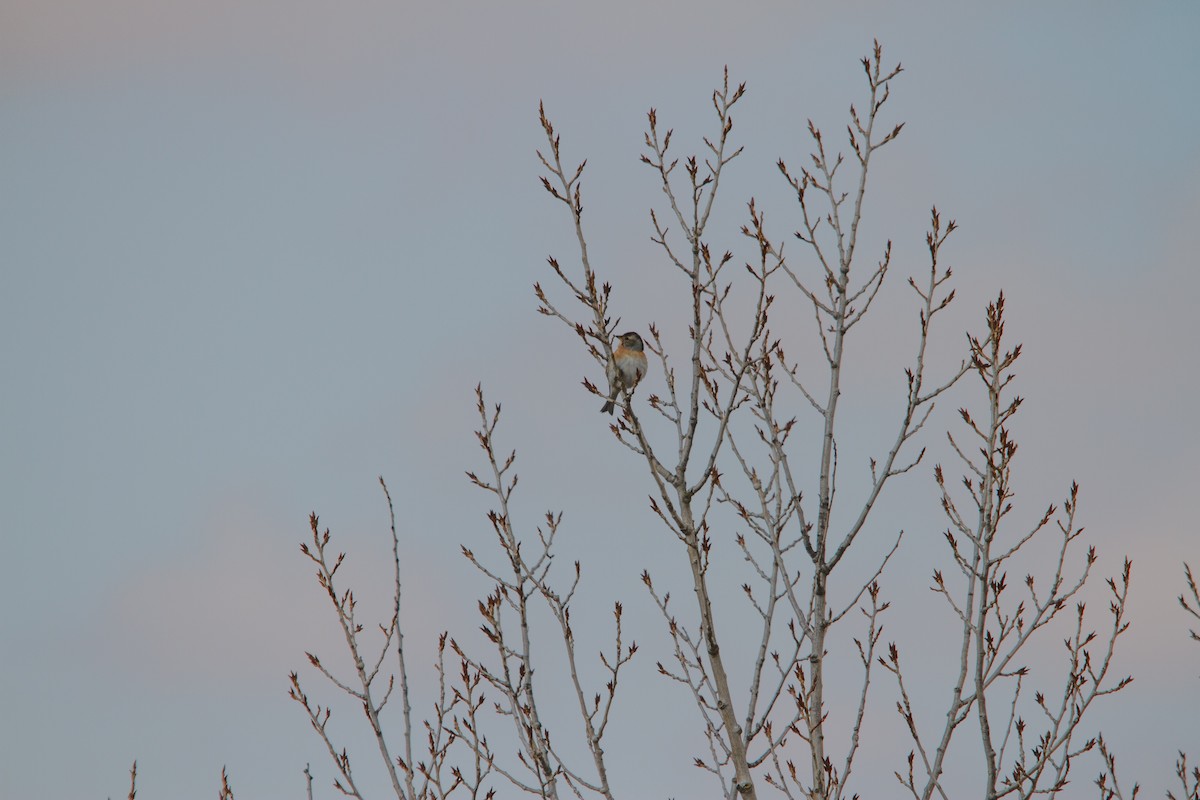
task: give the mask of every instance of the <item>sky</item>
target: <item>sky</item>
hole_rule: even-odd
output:
[[[614,287],[614,311],[636,329],[657,321],[675,342],[685,323],[668,300],[675,275],[651,242],[648,212],[663,196],[638,158],[649,107],[689,152],[712,130],[709,94],[725,68],[748,87],[733,134],[745,147],[718,202],[716,244],[734,248],[752,195],[784,236],[798,217],[773,164],[804,159],[808,118],[839,140],[850,102],[863,103],[860,59],[878,37],[888,60],[904,63],[887,112],[907,126],[874,167],[864,233],[868,253],[894,240],[894,273],[854,349],[845,413],[861,422],[847,452],[876,443],[916,314],[902,277],[922,271],[930,206],[960,224],[947,249],[958,289],[937,354],[944,370],[1000,289],[1009,298],[1009,337],[1021,342],[1018,501],[1030,520],[1080,481],[1081,517],[1107,576],[1134,559],[1133,623],[1117,662],[1136,682],[1098,713],[1126,779],[1161,797],[1179,748],[1200,754],[1200,655],[1174,597],[1184,590],[1182,561],[1200,564],[1192,495],[1199,480],[1194,300],[1200,290],[1200,107],[1194,102],[1200,5],[1186,3],[686,2],[327,3],[316,0],[1,0],[0,10],[0,498],[5,577],[0,583],[0,796],[44,799],[125,796],[129,763],[139,760],[139,797],[208,798],[226,765],[238,798],[302,796],[304,764],[312,764],[319,796],[331,797],[332,766],[286,691],[288,672],[299,669],[314,696],[334,696],[306,666],[305,650],[336,655],[339,633],[300,552],[310,510],[335,532],[366,613],[387,614],[390,539],[378,475],[390,484],[404,543],[405,625],[424,692],[439,631],[470,639],[485,584],[458,552],[488,547],[487,499],[462,476],[482,463],[473,437],[475,384],[505,408],[500,437],[519,452],[519,509],[528,531],[547,507],[564,510],[563,560],[581,558],[598,641],[617,598],[650,653],[665,637],[638,577],[642,569],[679,579],[680,555],[647,508],[641,467],[612,438],[579,380],[601,378],[571,335],[536,312],[532,283],[552,284],[546,256],[573,257],[570,222],[539,186],[537,103],[544,101],[570,160],[588,159],[584,192],[593,264]],[[612,745],[624,797],[716,796],[693,767],[687,698],[668,694],[647,656],[635,663]],[[927,468],[892,488],[882,527],[906,528],[906,545],[883,585],[921,609],[940,544],[936,497]],[[370,746],[352,706],[339,709],[340,733],[369,771]],[[895,761],[858,776],[868,796],[896,797]],[[927,433],[934,454],[954,414],[940,413]],[[1074,773],[1080,797],[1099,767],[1090,762]]]

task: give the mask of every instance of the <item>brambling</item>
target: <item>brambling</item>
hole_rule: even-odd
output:
[[[644,342],[637,332],[629,332],[619,335],[619,343],[613,353],[613,359],[605,369],[610,389],[609,399],[601,408],[601,412],[614,413],[616,399],[619,393],[624,392],[631,394],[636,386],[645,375],[648,367],[647,358],[644,352]]]

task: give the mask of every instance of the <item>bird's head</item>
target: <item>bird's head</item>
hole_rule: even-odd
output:
[[[638,351],[643,351],[644,345],[642,338],[637,332],[628,332],[620,335],[620,339],[621,343],[625,348]]]

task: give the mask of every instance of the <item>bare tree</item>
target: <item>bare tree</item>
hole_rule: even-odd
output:
[[[674,181],[679,161],[669,154],[673,131],[660,132],[656,111],[650,110],[644,162],[656,172],[668,204],[666,215],[651,210],[653,239],[683,276],[691,296],[689,380],[680,385],[656,327],[650,328],[667,387],[667,398],[650,397],[650,407],[674,426],[676,442],[670,461],[652,447],[631,403],[614,429],[617,439],[645,459],[658,491],[651,508],[680,542],[688,558],[697,604],[695,629],[679,620],[647,572],[643,578],[668,625],[676,664],[659,672],[691,690],[709,742],[708,757],[696,761],[720,780],[727,796],[757,797],[754,770],[768,766],[765,779],[791,796],[790,781],[806,796],[834,795],[852,768],[872,658],[867,655],[864,689],[853,737],[840,771],[827,759],[824,648],[828,632],[849,610],[828,611],[828,581],[862,527],[885,482],[913,466],[896,462],[902,448],[921,426],[940,388],[923,394],[925,340],[932,317],[951,297],[934,298],[945,277],[934,276],[926,291],[916,368],[908,372],[908,399],[897,438],[878,470],[861,513],[848,530],[832,539],[833,501],[836,490],[837,416],[846,337],[867,311],[888,270],[891,246],[865,280],[851,281],[871,156],[898,135],[901,125],[879,136],[875,126],[899,69],[883,70],[880,49],[863,62],[871,94],[865,116],[852,109],[851,141],[859,167],[852,204],[834,183],[844,158],[827,154],[820,129],[809,123],[815,146],[811,166],[794,177],[782,161],[778,166],[798,196],[803,228],[797,235],[815,253],[820,269],[817,292],[811,289],[767,232],[764,217],[752,199],[743,235],[754,242],[757,261],[744,264],[752,282],[750,299],[736,299],[754,309],[747,330],[737,332],[729,314],[731,252],[714,259],[705,234],[725,167],[743,151],[730,145],[732,110],[746,87],[730,88],[728,77],[712,97],[718,134],[705,140],[708,158],[686,157],[681,188]],[[731,505],[754,538],[738,534],[737,543],[762,582],[759,590],[743,587],[759,619],[760,636],[746,693],[732,689],[712,611],[710,514],[715,502]],[[570,171],[563,166],[560,139],[543,113],[550,149],[544,186],[569,209],[577,233],[582,281],[572,281],[553,258],[549,263],[592,317],[578,322],[552,304],[541,286],[535,287],[544,312],[574,327],[598,362],[610,360],[609,284],[598,285],[583,235],[580,181],[583,164]],[[812,306],[827,365],[827,383],[820,400],[797,377],[797,369],[769,328],[769,311],[776,298],[768,283],[786,277]],[[815,513],[807,509],[794,479],[788,439],[796,422],[793,405],[779,402],[783,380],[813,408],[823,431],[817,469],[820,479]],[[812,767],[806,783],[790,763],[785,772],[778,756],[791,731],[809,745]],[[738,411],[749,411],[765,458],[758,459],[735,434],[731,422]],[[746,483],[735,489],[721,479],[717,460],[726,444]],[[870,580],[856,593],[850,607],[869,592],[872,602],[870,647],[874,647],[878,590]],[[812,564],[807,594],[798,589],[802,575],[787,561],[799,551]],[[708,438],[700,441],[701,418],[713,420]],[[786,630],[785,657],[771,647]],[[670,222],[681,232],[682,244],[672,243]],[[779,715],[789,697],[793,710]]]
[[[1051,505],[1031,530],[1009,537],[1005,519],[1013,510],[1012,474],[1017,445],[1009,426],[1023,400],[1007,393],[1021,348],[1004,349],[1004,294],[987,308],[987,334],[970,338],[971,367],[985,389],[984,419],[977,419],[965,408],[959,412],[975,445],[963,448],[951,434],[948,441],[966,469],[961,482],[970,503],[964,512],[947,485],[941,465],[933,470],[950,527],[944,532],[951,558],[962,579],[957,592],[940,569],[933,573],[933,589],[943,597],[960,622],[958,676],[952,685],[944,724],[932,739],[920,732],[901,669],[900,649],[892,644],[883,665],[897,677],[901,711],[916,748],[909,756],[907,774],[897,776],[914,797],[946,796],[941,780],[949,747],[958,727],[973,717],[978,725],[983,754],[984,797],[1054,795],[1066,786],[1072,760],[1096,746],[1096,738],[1080,738],[1079,725],[1093,701],[1126,687],[1133,678],[1108,678],[1117,639],[1127,630],[1126,611],[1131,565],[1127,559],[1120,579],[1109,579],[1111,626],[1102,637],[1085,626],[1085,604],[1077,601],[1071,633],[1065,640],[1067,668],[1061,684],[1050,692],[1035,691],[1039,736],[1027,742],[1028,725],[1017,712],[1029,670],[1020,659],[1030,644],[1084,589],[1096,560],[1095,548],[1088,547],[1075,577],[1069,576],[1083,529],[1076,524],[1079,488],[1073,483],[1058,520]],[[1007,572],[1016,555],[1043,534],[1051,534],[1052,519],[1058,536],[1050,574],[1039,582],[1032,573],[1024,577],[1026,596],[1014,601],[1010,596]],[[922,778],[915,777],[914,754],[919,756]]]
[[[489,413],[481,387],[476,390],[480,426],[476,436],[487,458],[488,474],[484,477],[468,471],[470,482],[492,495],[497,506],[487,514],[508,569],[489,567],[465,546],[462,554],[495,584],[493,591],[478,605],[484,621],[482,632],[496,649],[490,662],[472,658],[454,641],[451,647],[500,696],[494,705],[498,714],[511,720],[518,747],[518,761],[526,776],[499,764],[494,768],[520,790],[542,797],[559,798],[561,781],[575,797],[585,791],[612,800],[613,796],[604,755],[603,742],[615,700],[621,670],[636,654],[637,644],[622,645],[622,604],[614,605],[615,634],[611,655],[599,654],[607,679],[603,691],[590,691],[580,678],[575,632],[570,619],[571,604],[582,577],[581,563],[576,561],[568,587],[560,591],[550,582],[554,542],[562,521],[562,513],[547,512],[535,538],[520,536],[508,505],[519,479],[513,469],[517,452],[498,458],[494,436],[502,408],[497,404]],[[567,675],[559,677],[570,682],[577,704],[583,742],[591,757],[591,771],[570,765],[552,739],[549,727],[539,708],[539,695],[535,688],[530,606],[535,601],[545,602],[555,622],[565,658]],[[469,742],[474,754],[495,763],[490,753]]]
[[[580,676],[576,638],[569,612],[583,572],[578,561],[565,591],[551,583],[552,549],[563,515],[548,512],[534,536],[522,536],[508,506],[519,479],[513,469],[517,454],[498,455],[495,437],[501,406],[488,410],[481,387],[476,392],[481,423],[476,435],[488,463],[484,477],[468,471],[471,483],[493,495],[496,506],[488,515],[505,566],[493,568],[466,546],[462,554],[495,585],[478,606],[484,635],[494,648],[491,658],[476,656],[453,638],[448,643],[458,661],[458,671],[448,687],[446,659],[448,633],[438,639],[436,665],[438,692],[430,717],[424,720],[424,752],[417,755],[401,617],[401,551],[394,507],[385,482],[380,480],[389,508],[393,549],[393,604],[391,620],[378,626],[379,642],[372,648],[357,617],[357,602],[352,589],[339,590],[335,582],[346,555],[330,551],[331,532],[321,529],[315,513],[310,518],[311,539],[300,548],[317,568],[316,577],[336,616],[355,671],[349,681],[337,676],[316,654],[307,654],[311,666],[360,706],[370,728],[394,795],[402,800],[431,800],[452,797],[489,798],[496,796],[491,777],[496,774],[521,791],[544,798],[589,794],[612,799],[603,747],[622,669],[632,660],[638,645],[623,643],[621,603],[614,604],[615,634],[611,652],[598,656],[607,676],[603,691],[588,690]],[[543,603],[554,619],[577,704],[582,740],[591,756],[591,770],[570,763],[562,755],[543,716],[535,682],[533,604]],[[332,708],[310,700],[297,673],[291,673],[290,697],[303,707],[311,725],[323,743],[338,774],[333,787],[346,796],[363,798],[347,748],[338,748],[330,726]],[[491,696],[495,716],[510,721],[517,763],[504,764],[490,748],[484,717],[485,695]],[[396,755],[382,723],[382,712],[394,695],[401,702],[400,755]]]
[[[830,150],[819,126],[808,123],[814,149],[799,172],[778,163],[798,202],[801,241],[815,270],[814,278],[769,234],[764,214],[752,198],[741,233],[753,242],[755,258],[744,265],[750,293],[736,295],[731,252],[714,257],[708,228],[723,172],[743,150],[731,144],[732,109],[746,90],[725,80],[712,97],[717,134],[705,140],[706,156],[672,157],[672,130],[662,131],[651,109],[642,160],[656,173],[667,209],[650,211],[653,239],[680,274],[692,301],[682,382],[657,327],[649,328],[668,394],[649,397],[649,406],[674,429],[675,447],[653,446],[637,408],[629,401],[613,430],[618,441],[644,460],[655,488],[651,509],[679,541],[690,566],[696,605],[694,623],[683,622],[646,572],[644,580],[667,623],[676,663],[659,671],[692,692],[708,741],[708,757],[696,761],[720,780],[727,796],[757,797],[756,775],[791,797],[843,797],[854,765],[876,660],[902,680],[896,647],[885,660],[876,657],[883,611],[878,580],[902,535],[882,554],[868,580],[837,584],[833,578],[862,533],[888,482],[914,469],[925,453],[913,443],[929,419],[937,398],[972,369],[984,377],[993,413],[983,429],[964,417],[986,444],[987,469],[966,460],[978,477],[979,526],[968,526],[945,493],[946,512],[975,545],[965,557],[951,536],[955,559],[968,576],[968,603],[954,606],[964,619],[963,665],[948,724],[927,759],[925,783],[900,778],[917,797],[941,792],[942,764],[954,732],[972,707],[980,723],[989,795],[1045,793],[1045,781],[1064,786],[1071,759],[1092,745],[1072,745],[1083,714],[1095,699],[1124,687],[1128,680],[1105,683],[1116,638],[1123,632],[1128,563],[1119,586],[1112,580],[1114,624],[1098,662],[1091,659],[1093,634],[1083,628],[1082,606],[1069,650],[1072,665],[1056,711],[1037,695],[1050,721],[1046,738],[1026,749],[1023,720],[1009,720],[1018,738],[1013,773],[1001,778],[1009,729],[993,734],[987,700],[994,683],[1024,673],[1014,660],[1031,635],[1047,624],[1084,585],[1096,556],[1089,549],[1077,583],[1063,586],[1069,546],[1081,533],[1074,525],[1075,491],[1067,502],[1059,564],[1045,597],[1028,581],[1034,609],[1007,610],[1000,602],[1005,562],[1051,518],[1006,552],[991,550],[1000,517],[1007,513],[1009,461],[1015,449],[1004,426],[1019,402],[1006,410],[999,404],[1014,354],[993,353],[1002,331],[1003,298],[989,310],[989,336],[972,342],[968,358],[931,384],[926,355],[934,319],[955,297],[939,257],[955,223],[944,224],[935,208],[927,240],[931,264],[924,278],[907,281],[918,297],[916,349],[904,374],[896,435],[870,459],[866,489],[846,507],[838,493],[838,448],[847,342],[881,290],[891,264],[891,242],[866,272],[856,267],[871,161],[903,128],[880,121],[901,66],[885,68],[879,43],[862,62],[869,92],[863,108],[850,107],[849,157]],[[554,273],[583,309],[579,318],[553,303],[542,285],[535,287],[542,312],[571,326],[600,365],[611,359],[610,285],[598,278],[588,254],[582,219],[582,163],[570,168],[563,163],[561,139],[542,110],[542,123],[549,142],[543,185],[569,212],[579,244],[576,278],[551,257]],[[758,581],[743,586],[760,630],[745,687],[733,687],[712,610],[713,507],[729,505],[744,529],[734,539]],[[858,606],[866,621],[865,636],[856,642],[862,673],[848,740],[835,746],[828,736],[829,632]],[[826,368],[819,379],[804,371],[770,325],[770,312],[789,287],[810,307]],[[789,442],[805,408],[814,414],[821,444],[811,453]],[[782,756],[791,736],[808,749],[808,771]],[[736,304],[754,310],[739,330],[730,309]],[[926,755],[909,710],[903,710],[922,755]],[[798,486],[797,473],[817,476],[813,487]],[[792,465],[810,458],[812,468],[802,473]],[[743,479],[735,482],[721,472],[728,467]]]
[[[1014,440],[1007,424],[1021,403],[1007,394],[1019,348],[1004,349],[1004,296],[988,307],[985,334],[969,338],[961,360],[931,365],[928,348],[955,293],[942,251],[956,226],[933,209],[926,239],[929,263],[907,281],[913,303],[912,355],[894,368],[894,423],[853,480],[840,481],[839,445],[853,434],[842,410],[851,342],[893,270],[891,241],[863,266],[861,238],[872,162],[904,127],[884,120],[900,65],[888,67],[878,42],[863,60],[865,101],[850,107],[846,153],[833,149],[819,125],[808,122],[812,151],[798,169],[779,159],[778,170],[796,200],[793,249],[772,230],[756,198],[748,199],[746,221],[723,233],[718,201],[723,177],[744,149],[733,141],[734,111],[747,89],[725,76],[711,97],[714,127],[701,155],[675,156],[672,132],[649,110],[642,158],[663,193],[662,205],[649,211],[651,237],[678,283],[687,318],[680,326],[649,325],[647,346],[665,388],[641,401],[631,388],[620,392],[612,436],[645,470],[652,514],[676,542],[695,602],[682,608],[645,568],[643,582],[663,621],[670,656],[657,672],[692,697],[706,750],[693,763],[713,777],[725,798],[757,798],[763,784],[791,798],[848,798],[865,724],[880,712],[870,698],[877,667],[890,674],[914,748],[897,779],[914,798],[949,797],[944,769],[957,733],[969,722],[978,727],[982,758],[978,773],[987,798],[1054,796],[1066,786],[1073,760],[1100,743],[1080,728],[1092,703],[1129,683],[1109,676],[1115,645],[1124,630],[1130,566],[1109,582],[1111,622],[1102,635],[1091,629],[1081,597],[1097,558],[1076,522],[1078,487],[1024,534],[1009,534]],[[370,642],[357,618],[354,593],[334,586],[345,554],[334,555],[313,514],[310,541],[303,546],[338,622],[354,669],[343,678],[310,653],[310,666],[361,707],[396,798],[491,797],[495,781],[541,798],[618,795],[603,746],[621,677],[638,648],[623,643],[622,603],[614,604],[615,633],[599,657],[605,680],[600,691],[585,684],[571,609],[584,570],[578,561],[565,577],[552,567],[563,514],[550,511],[532,531],[512,516],[516,453],[496,445],[500,406],[489,407],[476,389],[485,469],[466,474],[491,497],[492,555],[464,547],[463,554],[492,586],[479,606],[485,651],[443,633],[436,650],[437,697],[423,722],[414,723],[401,618],[401,547],[390,496],[394,573],[393,613]],[[959,412],[973,445],[948,441],[963,463],[965,497],[949,490],[940,465],[933,470],[949,526],[944,538],[959,578],[934,571],[934,587],[958,620],[958,661],[942,728],[928,731],[917,720],[899,644],[882,645],[883,575],[904,534],[891,526],[881,540],[876,511],[888,486],[920,465],[926,452],[921,441],[939,398],[968,374],[979,378],[983,413]],[[548,258],[555,283],[534,286],[540,312],[573,330],[601,372],[613,361],[615,289],[589,255],[582,190],[585,163],[566,160],[561,137],[542,106],[544,188],[567,213],[577,244],[572,259]],[[329,707],[311,701],[293,672],[291,692],[331,756],[339,792],[361,798],[346,747],[336,746]],[[1024,656],[1058,618],[1069,618],[1065,668],[1057,683],[1031,673]],[[547,664],[535,642],[555,642],[561,657],[554,678],[575,696],[574,722],[552,734],[543,695]],[[1055,539],[1057,557],[1047,574],[1025,577],[1025,597],[1013,601],[1006,572],[1030,542]],[[717,629],[731,563],[744,567],[743,599],[723,610],[740,620],[735,636]],[[860,624],[852,652],[836,652],[832,631]],[[401,708],[391,739],[380,716],[395,692]],[[1019,710],[1031,683],[1037,720],[1028,724]],[[796,335],[796,309],[813,320],[811,338]],[[857,699],[847,706],[830,703],[834,688]],[[607,400],[609,391],[584,377],[585,390]],[[716,244],[728,234],[746,258]],[[799,355],[807,347],[818,352],[816,368]],[[447,640],[459,669],[447,675]],[[515,757],[497,757],[497,734]],[[533,609],[548,612],[551,624],[538,624]]]
[[[316,577],[333,610],[354,668],[353,677],[346,681],[334,674],[316,654],[306,653],[310,664],[334,686],[360,706],[373,735],[380,760],[396,797],[405,800],[434,800],[457,793],[474,798],[492,795],[484,784],[492,769],[490,750],[477,732],[476,717],[484,701],[480,690],[481,675],[463,659],[448,691],[446,656],[447,634],[439,637],[435,667],[438,691],[431,715],[422,722],[425,733],[423,754],[416,752],[418,732],[414,729],[404,638],[400,622],[402,602],[401,551],[393,503],[385,482],[379,479],[388,505],[393,557],[393,599],[391,620],[377,626],[381,641],[373,647],[365,638],[363,625],[357,619],[357,602],[352,589],[339,590],[335,582],[347,555],[341,551],[335,557],[329,547],[333,537],[328,529],[321,531],[317,514],[310,515],[311,542],[301,544],[301,551],[317,568]],[[349,750],[338,747],[329,726],[333,708],[310,700],[296,671],[290,674],[289,696],[303,707],[311,726],[323,743],[338,774],[332,785],[343,795],[362,799],[363,795],[356,782]],[[396,691],[401,705],[401,753],[396,755],[380,716]],[[475,756],[469,765],[450,759],[451,748],[460,738],[470,745]],[[312,793],[312,776],[306,765],[305,774],[309,797]]]

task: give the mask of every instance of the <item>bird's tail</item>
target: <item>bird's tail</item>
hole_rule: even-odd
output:
[[[611,415],[614,413],[615,407],[614,401],[610,398],[600,409],[602,413],[607,413]]]

